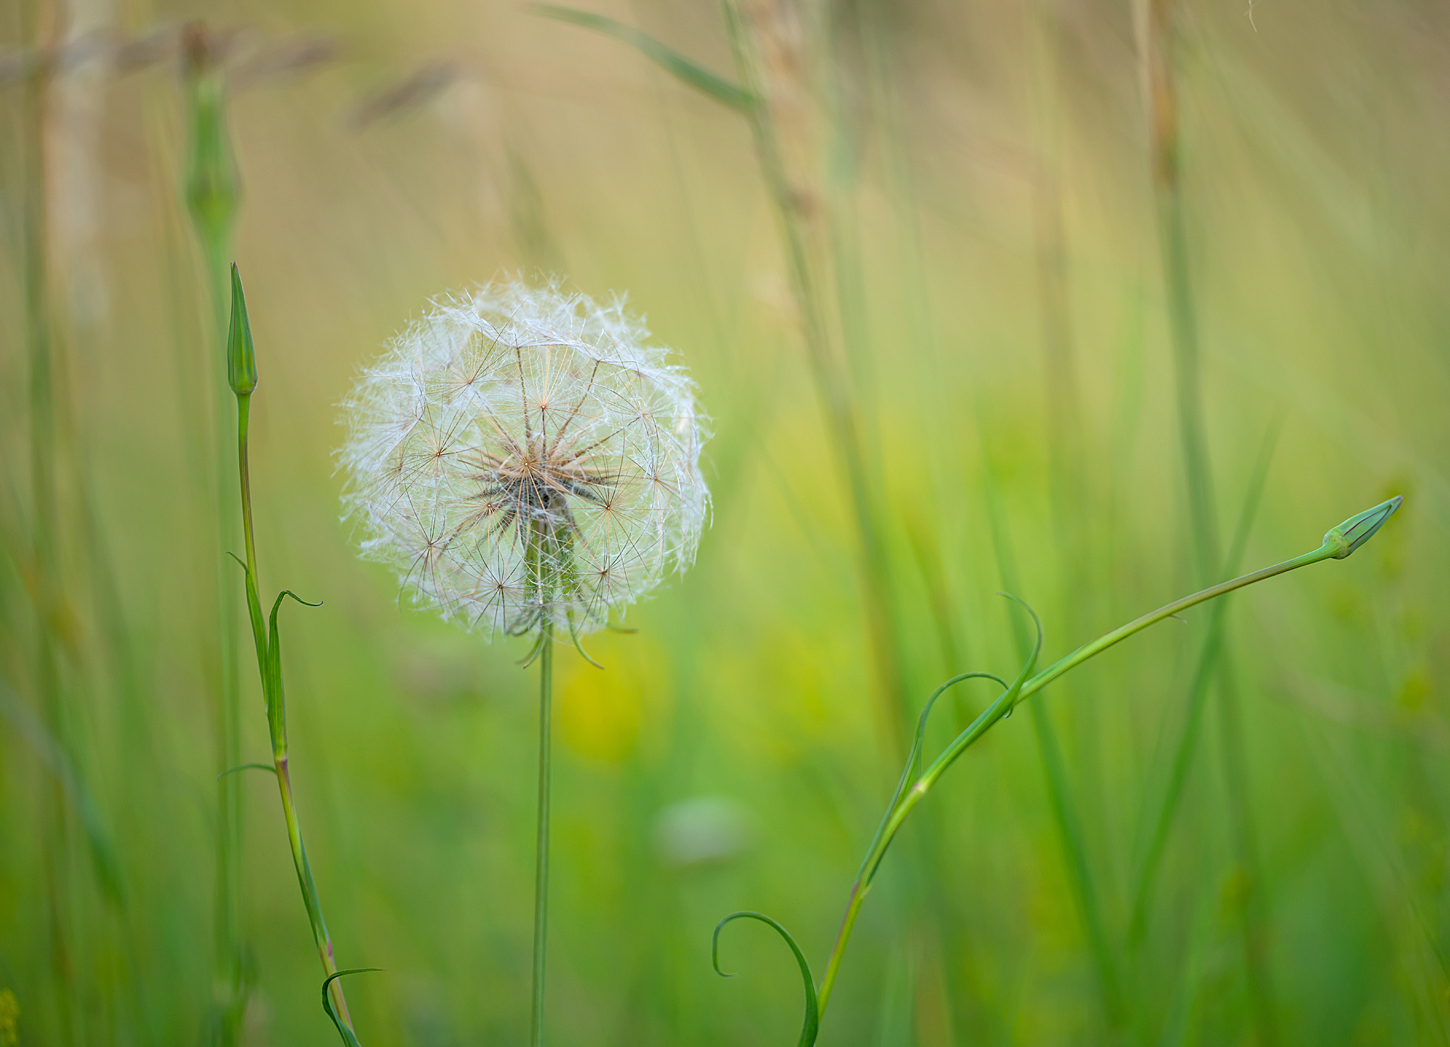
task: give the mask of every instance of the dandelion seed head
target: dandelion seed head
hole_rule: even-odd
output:
[[[710,501],[698,462],[707,433],[691,381],[617,298],[603,304],[554,284],[536,288],[511,280],[443,300],[391,342],[383,356],[363,372],[345,408],[346,441],[338,456],[348,477],[345,508],[360,530],[363,555],[393,567],[407,593],[450,618],[491,633],[524,634],[552,627],[580,634],[604,625],[611,610],[625,607],[692,563]]]

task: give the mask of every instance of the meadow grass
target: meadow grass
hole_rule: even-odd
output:
[[[249,201],[231,248],[247,275],[267,383],[249,412],[255,542],[272,576],[327,605],[289,618],[291,812],[261,774],[220,772],[217,580],[244,580],[212,518],[223,465],[235,483],[233,394],[220,381],[221,317],[197,295],[217,269],[176,235],[194,137],[177,33],[157,36],[162,62],[129,52],[16,65],[38,23],[0,27],[4,256],[0,263],[0,537],[0,833],[0,957],[0,1043],[191,1043],[234,1002],[224,1034],[249,1045],[333,1036],[293,833],[327,898],[336,954],[388,969],[349,983],[350,1013],[370,1044],[522,1040],[530,1029],[540,694],[514,651],[403,611],[387,572],[358,564],[338,506],[336,409],[363,363],[435,293],[544,261],[590,293],[624,287],[664,342],[681,347],[719,430],[705,461],[716,510],[696,568],[586,647],[604,673],[571,656],[554,659],[548,1029],[555,1042],[730,1045],[798,1040],[806,964],[822,1043],[1076,1043],[1119,1042],[1443,1043],[1447,1035],[1443,655],[1444,376],[1438,353],[1443,103],[1432,84],[1440,17],[1389,5],[1372,20],[1337,2],[1233,10],[1174,4],[1177,182],[1156,181],[1140,55],[1163,54],[1169,4],[1090,12],[802,7],[799,43],[822,170],[781,194],[751,115],[756,56],[732,51],[730,22],[712,5],[590,8],[627,46],[504,6],[337,12],[237,10],[261,28],[224,52],[227,115]],[[1406,507],[1359,555],[1195,609],[1039,688],[1028,716],[1004,720],[1031,619],[991,594],[1006,587],[1039,608],[1052,651],[1294,547],[1321,522],[1404,490]],[[56,91],[105,67],[97,231],[85,251],[105,278],[98,298],[65,238],[79,204]],[[344,60],[307,80],[257,80],[290,60],[283,33],[346,31]],[[238,680],[235,767],[265,754],[266,677]],[[709,928],[739,910],[771,914],[801,949],[731,925],[719,943],[734,984],[711,972]],[[916,737],[927,754],[970,740],[970,758],[908,775],[883,824],[881,807]],[[939,682],[981,666],[1008,681],[953,688],[918,736],[908,718]],[[777,177],[810,145],[776,113]],[[1216,553],[1201,538],[1217,500],[1236,530]],[[765,7],[741,5],[735,32],[759,33]],[[809,254],[806,282],[792,274],[791,237]],[[226,787],[246,813],[228,840]],[[234,904],[214,879],[234,859]],[[1271,470],[1261,434],[1281,419]]]

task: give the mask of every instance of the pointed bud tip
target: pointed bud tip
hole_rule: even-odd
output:
[[[1377,531],[1399,508],[1403,501],[1403,495],[1397,495],[1378,505],[1355,515],[1329,531],[1324,538],[1325,545],[1335,547],[1334,558],[1346,558],[1371,538]]]
[[[227,363],[229,385],[238,397],[250,395],[257,385],[257,375],[253,342],[248,319],[242,283],[237,265],[233,262],[231,266],[231,310],[227,344]]]

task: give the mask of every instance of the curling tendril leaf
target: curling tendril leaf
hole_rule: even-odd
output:
[[[228,769],[222,772],[217,776],[217,781],[228,775],[250,769],[269,772],[275,775],[276,771],[275,767],[270,764],[257,762],[239,765]]]
[[[363,967],[342,970],[329,975],[322,984],[321,992],[324,1011],[333,1022],[339,1033],[346,1047],[362,1047],[355,1033],[340,1017],[333,1005],[329,993],[329,988],[332,982],[343,977],[359,973],[383,971],[381,967]]]
[[[784,926],[770,916],[754,911],[738,911],[723,918],[715,928],[712,938],[712,964],[715,972],[723,977],[734,977],[734,974],[725,972],[719,966],[719,941],[722,930],[728,924],[738,919],[752,919],[766,924],[775,930],[786,943],[794,955],[800,971],[805,992],[805,1009],[802,1029],[798,1047],[812,1047],[818,1035],[820,1019],[819,1009],[814,981],[809,964],[798,944]]]

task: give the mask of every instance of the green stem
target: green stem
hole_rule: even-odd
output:
[[[546,981],[546,951],[549,875],[551,776],[552,646],[551,626],[546,619],[540,642],[540,697],[535,902],[534,914],[531,1031],[531,1045],[538,1047],[543,1043]]]
[[[1023,700],[1076,666],[1147,627],[1199,604],[1252,584],[1340,555],[1340,547],[1327,541],[1320,548],[1283,562],[1209,587],[1159,608],[1086,644],[1031,678],[1023,687],[1019,700]]]
[[[213,391],[213,454],[215,513],[219,551],[233,548],[237,507],[229,481],[228,385],[225,368],[229,293],[227,260],[236,206],[235,186],[231,184],[223,131],[224,83],[210,53],[205,30],[197,25],[186,34],[193,154],[186,184],[187,203],[204,258],[217,351],[209,354],[208,382]],[[217,931],[217,972],[222,1044],[229,1047],[241,1042],[241,1021],[247,993],[242,979],[240,910],[242,813],[240,784],[232,775],[219,779]],[[218,686],[219,704],[217,725],[219,761],[223,770],[240,763],[240,695],[237,600],[234,572],[221,557],[217,569]]]
[[[242,821],[241,783],[232,775],[219,779],[217,938],[219,972],[222,982],[222,1043],[228,1047],[242,1043],[241,1022],[248,992],[243,980],[241,916],[241,855]],[[225,352],[227,328],[225,262],[226,232],[202,233],[217,340],[209,379],[216,392],[216,520],[218,549],[233,549],[235,501],[226,475],[229,470],[227,447]],[[217,587],[218,661],[220,701],[218,728],[219,759],[223,770],[241,763],[239,655],[235,576],[225,557],[219,557]]]
[[[906,818],[951,764],[1014,707],[1072,669],[1140,631],[1192,607],[1235,590],[1331,558],[1344,558],[1353,547],[1342,535],[1347,523],[1329,533],[1320,548],[1283,562],[1210,587],[1160,607],[1080,647],[1017,686],[1007,688],[938,757],[909,788],[897,793],[886,819],[868,851],[850,895],[847,910],[817,993],[819,1015],[824,1016],[856,919],[884,855]],[[1394,510],[1388,502],[1381,509],[1380,522]]]
[[[238,394],[238,460],[245,553],[247,603],[266,701],[274,764],[294,865],[316,946],[326,975],[330,977],[338,972],[333,950],[302,838],[290,781],[284,695],[281,683],[280,658],[280,652],[268,639],[258,591],[248,448],[250,394]],[[327,985],[335,1010],[350,1031],[352,1024],[340,979],[334,979]],[[272,620],[275,627],[275,606]]]
[[[258,589],[252,503],[250,487],[249,448],[250,394],[236,396],[238,412],[238,463],[246,574],[245,582],[246,598],[258,663],[264,672],[264,686],[266,686],[265,671],[268,649],[265,623],[261,609]]]

